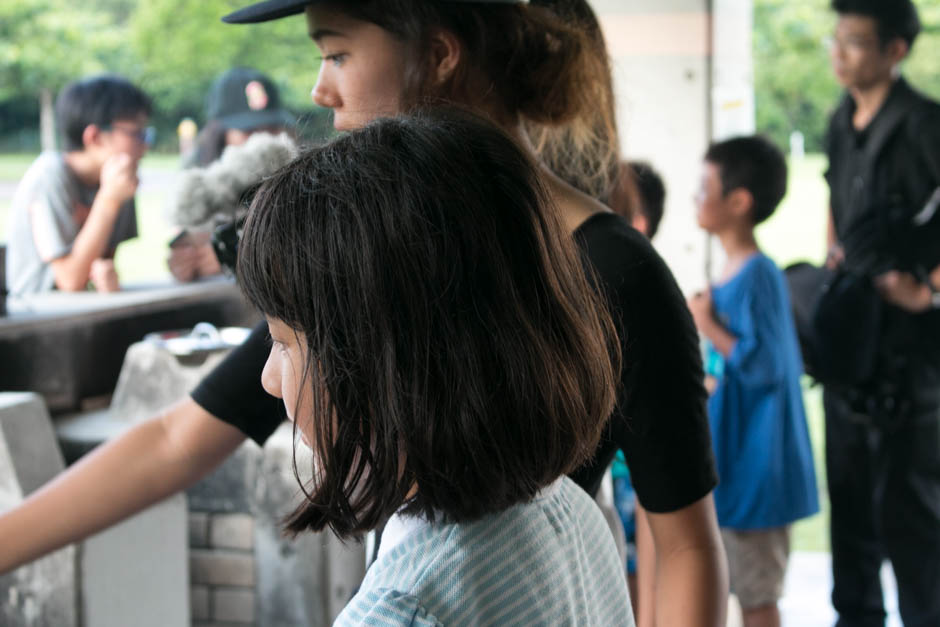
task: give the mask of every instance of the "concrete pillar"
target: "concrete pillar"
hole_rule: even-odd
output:
[[[186,514],[184,497],[179,494],[75,546],[70,546],[0,578],[0,624],[11,627],[81,626],[110,627],[133,625],[140,627],[186,627],[189,623],[186,547]],[[14,507],[65,468],[50,418],[41,397],[31,393],[0,393],[0,510]],[[18,538],[2,538],[1,542],[16,542]]]
[[[628,158],[647,160],[662,174],[668,191],[664,221],[654,242],[686,292],[703,287],[706,279],[706,236],[698,229],[694,215],[693,198],[699,183],[701,159],[712,137],[753,131],[753,75],[750,49],[752,21],[751,0],[590,0],[602,24],[612,61],[623,155]]]
[[[364,553],[360,544],[342,545],[328,531],[321,534],[303,534],[292,540],[282,534],[283,519],[300,501],[300,491],[292,469],[293,450],[292,430],[286,423],[270,438],[263,449],[248,441],[216,470],[187,491],[188,509],[188,537],[190,574],[191,614],[194,627],[214,625],[223,622],[267,627],[329,625],[349,599],[364,575]],[[203,360],[177,359],[164,348],[143,341],[128,349],[111,406],[107,411],[85,414],[61,425],[58,430],[69,459],[85,452],[96,442],[116,436],[121,431],[181,399],[225,356],[225,352],[214,353]],[[304,446],[297,449],[299,468],[310,468],[309,455]]]
[[[31,393],[0,393],[0,511],[7,510],[19,504],[31,493],[63,470],[64,464],[57,446],[51,422],[41,397]],[[0,575],[0,625],[8,627],[76,627],[80,624],[77,609],[75,547],[68,547],[5,575]],[[17,542],[17,538],[0,538],[0,543]]]
[[[186,539],[187,535],[185,497],[179,493],[137,515],[86,540],[82,545],[80,587],[82,605],[83,625],[87,627],[188,627],[190,616]]]

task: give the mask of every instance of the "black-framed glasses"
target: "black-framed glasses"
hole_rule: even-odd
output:
[[[127,127],[110,125],[106,130],[118,131],[147,146],[152,146],[155,140],[156,134],[156,129],[152,126],[138,128],[133,130]]]

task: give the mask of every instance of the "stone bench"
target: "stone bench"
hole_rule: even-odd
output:
[[[75,626],[114,627],[133,625],[141,627],[181,627],[189,625],[188,575],[185,542],[187,531],[185,499],[177,495],[77,545],[70,546],[0,577],[0,623],[6,627],[71,627]],[[65,468],[49,415],[41,398],[33,393],[0,393],[0,510],[14,507]],[[2,542],[16,542],[16,538],[2,538]]]
[[[181,545],[188,550],[190,607],[193,627],[206,627],[218,625],[303,626],[329,625],[349,599],[364,575],[364,549],[356,543],[342,544],[331,533],[303,534],[294,540],[282,536],[282,520],[299,503],[300,491],[292,472],[293,444],[291,427],[286,422],[261,448],[249,440],[216,470],[187,491],[188,537]],[[180,400],[224,357],[224,352],[215,353],[202,360],[179,360],[160,346],[141,341],[128,349],[110,408],[64,416],[56,421],[56,434],[69,464],[95,447]],[[304,451],[298,449],[298,463],[305,468]]]

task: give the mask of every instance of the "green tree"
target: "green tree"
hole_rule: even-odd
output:
[[[924,29],[914,46],[909,60],[905,63],[904,72],[914,86],[920,90],[931,95],[934,99],[940,99],[940,0],[921,0],[917,5]]]
[[[781,146],[788,146],[790,132],[799,130],[805,135],[807,150],[818,151],[821,147],[827,121],[827,114],[836,104],[840,90],[831,73],[824,41],[831,34],[834,18],[828,8],[829,0],[754,0],[754,45],[755,91],[757,128],[771,137]]]
[[[842,91],[831,73],[825,41],[832,33],[836,18],[830,8],[830,0],[754,0],[754,47],[756,116],[758,130],[769,135],[782,146],[787,146],[791,132],[798,130],[805,134],[807,150],[821,151],[829,114],[837,104]],[[940,12],[940,0],[915,1],[925,28],[903,68],[905,74],[916,87],[940,99]]]
[[[76,8],[74,3],[63,0],[19,0],[15,2],[0,3],[0,101],[16,97],[30,96],[39,100],[42,144],[45,149],[54,146],[53,99],[55,92],[71,79],[81,75],[105,70],[108,66],[101,61],[110,56],[116,56],[120,45],[120,36],[110,14],[88,7]]]
[[[226,0],[151,0],[140,4],[130,19],[129,31],[132,54],[129,58],[136,66],[126,68],[158,102],[163,116],[168,122],[186,116],[203,120],[207,91],[214,77],[225,70],[238,65],[253,67],[271,76],[281,89],[286,104],[294,110],[311,108],[310,94],[319,66],[316,49],[308,37],[302,16],[256,25],[227,25],[219,19],[233,9],[233,3]]]
[[[52,106],[55,94],[67,82],[85,75],[106,71],[120,73],[149,92],[155,104],[154,122],[164,131],[160,136],[169,137],[182,117],[204,118],[206,92],[214,76],[236,65],[252,66],[268,74],[279,84],[286,105],[297,113],[312,109],[309,95],[320,64],[302,17],[249,26],[225,25],[219,18],[243,3],[230,0],[86,0],[80,4],[63,0],[17,0],[0,3],[0,103],[22,103],[26,97],[40,103],[43,148],[54,145]]]

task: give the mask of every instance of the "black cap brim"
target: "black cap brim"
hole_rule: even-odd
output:
[[[235,24],[256,23],[274,20],[302,13],[307,5],[315,4],[320,0],[268,0],[256,3],[222,17],[223,22]],[[528,2],[528,0],[451,0],[455,2],[468,1],[497,4],[515,4]]]
[[[265,22],[302,13],[308,4],[313,4],[315,0],[268,0],[256,3],[222,17],[223,22],[236,24]]]

